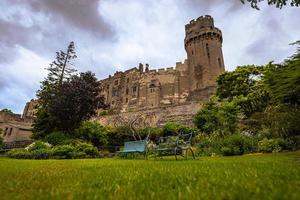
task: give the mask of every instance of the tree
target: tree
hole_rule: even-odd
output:
[[[82,121],[89,119],[96,114],[96,110],[99,108],[104,108],[105,106],[103,97],[99,96],[100,84],[97,80],[95,76],[92,72],[79,73],[81,74],[78,76],[73,76],[68,82],[64,82],[51,99],[47,110],[50,116],[53,117],[55,125],[57,129],[65,132],[71,134],[73,130],[79,126]]]
[[[267,66],[268,70],[265,74],[263,81],[266,88],[269,93],[274,100],[280,103],[286,103],[291,105],[295,105],[300,106],[300,44],[297,51],[289,60],[288,58],[283,64],[279,65],[275,65],[271,63]]]
[[[0,112],[4,113],[13,114],[13,112],[9,109],[5,108],[0,111]]]
[[[70,42],[70,43],[67,49],[67,52],[62,51],[56,52],[56,57],[55,61],[52,62],[47,69],[49,71],[48,75],[44,81],[42,83],[41,88],[37,93],[37,98],[38,96],[40,102],[43,106],[47,106],[48,102],[52,100],[51,99],[56,91],[63,83],[63,81],[65,81],[69,80],[76,71],[73,67],[73,63],[71,63],[71,60],[76,58],[77,56],[76,55],[74,42]]]
[[[222,100],[235,101],[237,105],[239,105],[243,111],[244,114],[248,117],[254,113],[258,111],[263,111],[266,107],[269,100],[269,96],[261,80],[264,75],[265,69],[264,67],[259,67],[252,65],[248,66],[240,66],[235,70],[231,72],[226,72],[219,76],[217,80],[217,88],[216,95]]]
[[[290,0],[292,1],[286,0],[267,0],[268,5],[271,5],[276,6],[276,7],[281,9],[282,7],[287,5],[289,2],[291,6],[296,6],[297,8],[300,4],[300,0]],[[258,4],[263,1],[265,0],[242,0],[240,1],[244,4],[246,2],[250,3],[251,7],[256,9],[259,10]]]

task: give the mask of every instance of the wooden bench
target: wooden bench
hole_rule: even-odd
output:
[[[137,141],[132,141],[126,142],[125,141],[123,150],[117,152],[120,153],[126,153],[124,154],[131,153],[143,153],[146,160],[147,158],[147,148],[148,140],[141,140]]]
[[[174,155],[177,161],[177,155],[179,155],[183,156],[184,151],[185,153],[185,157],[187,160],[188,152],[189,151],[190,151],[192,155],[193,159],[195,159],[194,153],[191,147],[192,133],[190,134],[181,134],[177,136],[160,137],[159,139],[159,143],[156,149],[154,150],[158,153],[156,155],[160,157],[166,155]]]

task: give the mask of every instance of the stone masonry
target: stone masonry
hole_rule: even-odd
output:
[[[169,119],[169,121],[182,121],[183,116],[187,117],[190,124],[193,115],[201,108],[199,102],[207,99],[214,93],[216,85],[216,78],[225,70],[222,51],[222,34],[220,30],[214,26],[214,19],[207,15],[191,21],[185,27],[185,35],[184,44],[187,55],[187,59],[183,62],[177,62],[174,68],[149,69],[149,65],[140,64],[138,66],[123,72],[117,72],[113,75],[101,81],[101,95],[103,95],[110,109],[125,116],[132,115],[143,112],[145,113],[154,112],[160,119],[151,125],[158,125]],[[108,121],[112,121],[113,116],[100,116],[97,120],[105,124],[109,124]],[[185,111],[181,109],[184,105]]]

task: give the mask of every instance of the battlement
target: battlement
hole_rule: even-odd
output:
[[[215,27],[214,24],[214,20],[211,16],[207,15],[199,17],[195,20],[191,20],[190,23],[185,26],[186,37],[185,38],[185,45],[190,42],[201,38],[207,38],[214,39],[216,38],[220,40],[221,43],[222,41],[222,34],[221,30]]]
[[[196,20],[194,19],[189,22],[190,23],[186,25],[185,28],[186,31],[190,31],[194,29],[199,29],[208,27],[210,28],[214,28],[214,20],[211,16],[207,15],[203,16],[201,16],[196,19]]]

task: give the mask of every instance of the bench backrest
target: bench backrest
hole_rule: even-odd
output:
[[[133,141],[125,142],[124,147],[124,151],[128,151],[129,149],[129,151],[133,150],[135,151],[144,152],[146,150],[147,142],[146,140],[142,140],[138,141]]]
[[[191,133],[189,134],[179,134],[178,136],[174,136],[160,137],[159,140],[159,148],[163,148],[168,147],[170,148],[175,147],[186,147],[191,145],[192,136],[193,134]]]

